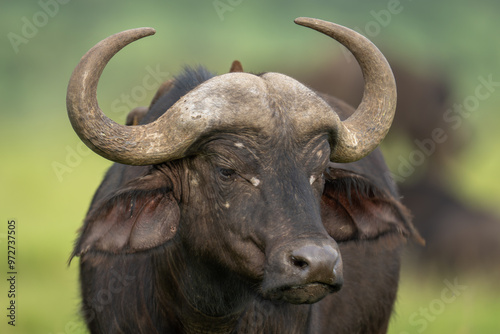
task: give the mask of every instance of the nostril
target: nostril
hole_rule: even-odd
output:
[[[338,271],[338,266],[341,266],[338,251],[332,246],[328,244],[324,245],[307,244],[294,250],[288,254],[288,261],[290,268],[307,280],[313,280],[321,282],[331,282]]]
[[[291,256],[291,261],[294,266],[300,268],[300,269],[304,269],[308,267],[309,265],[309,263],[304,259],[299,257]]]

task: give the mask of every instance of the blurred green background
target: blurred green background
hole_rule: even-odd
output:
[[[422,73],[439,67],[449,73],[454,89],[453,100],[460,104],[476,90],[479,76],[492,76],[495,82],[500,81],[500,2],[455,0],[309,1],[222,0],[218,1],[96,1],[43,0],[39,1],[1,1],[0,92],[2,111],[0,139],[0,240],[1,246],[0,333],[85,333],[78,315],[78,265],[76,260],[68,267],[68,257],[91,198],[110,163],[85,148],[73,131],[66,115],[65,96],[69,76],[82,55],[97,42],[111,34],[127,29],[144,26],[155,27],[158,33],[128,47],[111,61],[103,74],[98,91],[101,108],[114,120],[124,123],[129,103],[122,94],[129,94],[133,105],[147,105],[155,92],[136,88],[152,69],[165,80],[178,73],[184,65],[202,64],[218,73],[226,73],[233,59],[240,59],[246,71],[273,71],[295,76],[322,70],[318,65],[343,56],[338,45],[317,33],[295,25],[292,20],[299,16],[316,17],[358,29],[367,34],[381,50],[401,59],[415,71]],[[458,283],[468,286],[453,302],[438,309],[441,291],[457,277],[442,274],[422,275],[418,268],[405,263],[395,315],[391,321],[390,333],[500,333],[500,307],[499,288],[485,276],[469,275],[459,276]],[[465,121],[473,131],[466,149],[449,161],[448,179],[458,197],[474,206],[500,214],[499,153],[500,95],[497,88]],[[10,218],[17,221],[17,327],[7,326],[6,242],[7,222]],[[381,23],[374,14],[398,4],[398,12]],[[426,318],[420,315],[421,309],[432,307],[436,311]],[[400,154],[406,155],[412,149],[402,145]]]

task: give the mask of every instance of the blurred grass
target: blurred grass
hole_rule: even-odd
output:
[[[2,103],[0,189],[2,259],[4,255],[5,220],[13,218],[18,221],[18,324],[16,328],[7,327],[4,319],[0,324],[0,333],[78,333],[78,261],[67,267],[67,259],[93,193],[110,163],[88,151],[58,179],[53,162],[68,166],[68,150],[78,150],[80,143],[67,119],[65,108],[65,93],[68,78],[81,56],[96,42],[113,33],[134,27],[154,26],[158,34],[131,45],[114,58],[104,72],[99,88],[99,101],[104,110],[110,110],[112,102],[141,82],[147,73],[145,67],[158,65],[173,76],[185,65],[204,64],[217,73],[226,73],[232,60],[241,59],[245,70],[282,72],[291,75],[310,70],[340,49],[324,37],[293,24],[294,17],[305,16],[322,18],[352,27],[363,27],[374,18],[369,11],[386,9],[388,1],[340,2],[322,1],[309,2],[291,1],[243,1],[231,11],[225,12],[221,21],[211,1],[157,2],[91,1],[61,4],[58,10],[28,43],[19,45],[19,53],[15,54],[7,37],[8,32],[21,34],[24,16],[29,20],[42,9],[37,2],[3,2],[0,14],[0,28],[3,33],[0,56],[0,99]],[[457,93],[454,100],[459,103],[476,89],[478,76],[491,74],[499,82],[500,45],[497,35],[500,25],[497,19],[500,3],[485,1],[468,2],[464,0],[435,2],[423,1],[402,1],[403,10],[372,39],[382,50],[406,58],[410,67],[423,70],[436,64],[450,71]],[[495,91],[467,121],[475,127],[474,138],[466,152],[450,163],[453,167],[449,177],[459,195],[473,203],[499,212],[500,189],[496,181],[500,158],[494,146],[500,141],[498,104],[500,95]],[[487,292],[481,278],[470,282],[471,289],[449,306],[425,331],[429,333],[496,333],[496,318],[500,309],[496,296]],[[416,333],[416,328],[408,325],[408,317],[420,307],[428,305],[441,291],[443,277],[422,281],[404,273],[397,309],[398,315],[392,323],[390,333]],[[3,278],[0,290],[2,309],[6,299],[6,286]],[[123,123],[126,114],[108,113],[111,118]],[[136,104],[147,105],[154,92],[148,92],[148,96]],[[7,272],[1,260],[2,273]]]
[[[497,282],[485,276],[479,276],[467,274],[456,275],[435,273],[423,275],[414,268],[408,268],[403,271],[394,315],[391,320],[388,334],[440,333],[471,334],[495,334],[499,332],[500,326],[498,319],[498,313],[500,309],[500,289]],[[449,284],[464,286],[464,289],[457,289],[458,293],[454,297],[448,288]],[[441,298],[444,289],[445,300]]]

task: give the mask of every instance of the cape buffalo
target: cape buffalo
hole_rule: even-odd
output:
[[[80,275],[84,317],[91,333],[382,333],[386,331],[397,290],[401,247],[410,238],[419,239],[391,181],[383,177],[386,167],[380,153],[375,149],[390,128],[396,102],[396,86],[389,66],[380,51],[364,37],[344,27],[316,19],[300,18],[294,22],[319,31],[339,41],[355,55],[363,71],[366,82],[364,100],[355,111],[340,100],[317,94],[290,77],[276,73],[251,74],[242,72],[240,63],[234,63],[231,73],[215,76],[202,68],[187,71],[161,87],[150,108],[133,111],[126,127],[113,122],[102,113],[96,99],[97,82],[106,64],[124,45],[155,32],[150,28],[130,30],[105,38],[84,56],[72,74],[67,91],[67,108],[72,125],[82,140],[95,152],[114,162],[94,197],[73,253],[80,258]]]

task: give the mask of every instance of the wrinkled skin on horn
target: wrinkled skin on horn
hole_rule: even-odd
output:
[[[193,143],[206,134],[229,127],[260,128],[269,116],[265,114],[266,97],[273,94],[271,87],[285,85],[296,87],[290,90],[292,102],[287,112],[306,133],[312,133],[321,128],[328,132],[332,151],[330,159],[336,162],[352,162],[360,159],[376,148],[388,131],[394,114],[396,102],[396,87],[389,65],[378,49],[368,40],[354,31],[332,23],[315,19],[299,18],[294,22],[317,30],[339,41],[352,52],[360,64],[365,80],[365,92],[362,102],[354,114],[342,123],[336,112],[312,92],[294,80],[282,75],[269,73],[259,78],[246,73],[234,72],[208,81],[188,94],[157,120],[149,124],[132,127],[117,124],[104,115],[99,106],[96,97],[97,83],[105,66],[112,56],[128,44],[140,38],[154,34],[154,29],[142,28],[125,31],[106,38],[89,51],[74,70],[68,86],[67,103],[68,114],[75,131],[90,148],[107,159],[124,164],[137,165],[156,164],[184,157]]]

